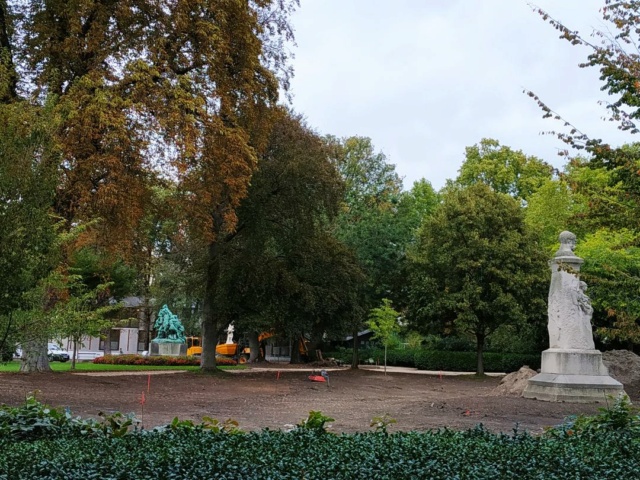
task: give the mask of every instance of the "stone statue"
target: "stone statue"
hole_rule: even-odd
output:
[[[233,343],[233,339],[234,327],[232,323],[230,323],[226,331],[227,331],[227,335],[226,344],[231,344]]]
[[[571,256],[575,256],[574,251],[576,244],[577,240],[575,234],[568,231],[564,231],[559,234],[560,247],[556,253],[555,253],[554,257]]]
[[[573,233],[565,231],[560,234],[560,247],[550,262],[552,274],[549,293],[548,312],[549,349],[542,352],[540,373],[530,379],[523,393],[524,398],[534,398],[545,401],[594,402],[603,402],[607,400],[607,395],[619,395],[624,393],[622,384],[609,376],[608,371],[602,361],[602,353],[595,349],[591,322],[593,310],[590,300],[586,293],[587,284],[579,279],[579,273],[583,260],[573,253],[576,243],[576,237]]]
[[[585,282],[580,281],[578,273],[583,260],[573,253],[576,243],[576,237],[573,233],[565,231],[560,234],[560,247],[551,262],[552,276],[549,294],[548,312],[549,318],[548,326],[550,341],[550,348],[564,349],[595,350],[591,321],[593,309],[586,293],[587,286]]]
[[[157,337],[151,341],[153,342],[158,343],[186,343],[185,333],[184,328],[177,316],[177,315],[172,314],[167,305],[164,305],[159,312],[158,317],[154,324],[154,328],[157,332]]]

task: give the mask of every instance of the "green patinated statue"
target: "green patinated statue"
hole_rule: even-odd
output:
[[[157,337],[152,340],[152,342],[159,343],[186,343],[185,333],[184,328],[177,316],[177,315],[172,314],[167,305],[164,305],[159,312],[158,317],[154,324],[154,328],[157,332]]]

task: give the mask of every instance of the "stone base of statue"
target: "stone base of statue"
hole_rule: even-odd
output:
[[[584,403],[602,403],[607,402],[610,395],[616,397],[625,393],[622,384],[610,376],[602,361],[602,353],[596,350],[548,349],[542,353],[541,373],[529,379],[528,384],[523,393],[524,397],[546,401]]]
[[[186,356],[187,347],[186,343],[165,342],[159,343],[160,342],[150,341],[150,356]]]

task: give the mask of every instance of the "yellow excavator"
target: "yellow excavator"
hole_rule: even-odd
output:
[[[250,348],[246,346],[242,347],[237,343],[233,341],[233,326],[231,325],[225,330],[228,334],[226,343],[219,343],[216,347],[216,355],[237,358],[238,363],[246,363],[250,357]],[[187,356],[196,356],[202,354],[202,341],[201,337],[195,336],[186,337],[187,345]],[[302,357],[308,358],[307,340],[301,339],[299,343],[299,350]],[[275,335],[275,332],[262,332],[257,338],[261,346],[263,341]],[[260,353],[264,356],[264,350]],[[240,353],[237,349],[241,349]]]

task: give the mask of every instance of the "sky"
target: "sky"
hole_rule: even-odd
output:
[[[483,138],[494,138],[504,145],[538,157],[560,169],[567,161],[557,153],[566,146],[554,136],[540,133],[563,128],[562,124],[542,117],[540,108],[523,90],[534,91],[550,107],[589,136],[604,139],[615,145],[638,139],[617,130],[615,124],[605,121],[606,108],[598,102],[607,100],[596,68],[578,68],[590,52],[587,48],[570,45],[523,0],[301,0],[301,5],[292,18],[297,46],[293,47],[295,76],[291,85],[292,105],[318,133],[346,137],[357,135],[371,138],[376,150],[385,154],[409,190],[414,181],[425,178],[437,189],[455,177],[464,159],[465,147],[477,144]],[[605,0],[539,0],[535,4],[572,29],[588,36],[595,30],[607,29],[599,12]]]

